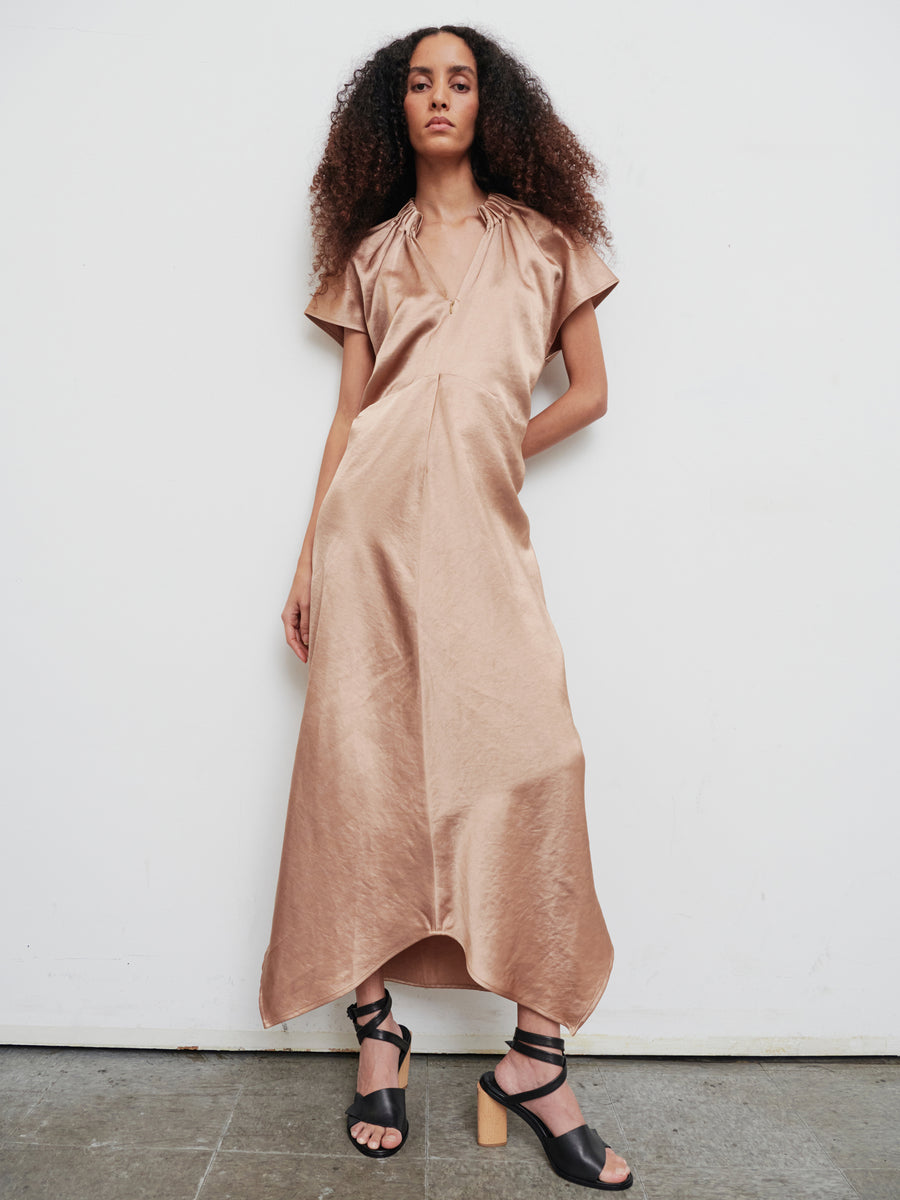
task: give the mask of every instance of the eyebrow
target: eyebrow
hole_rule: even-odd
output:
[[[471,67],[461,64],[456,64],[449,67],[449,73],[453,74],[458,73],[466,73],[474,77],[475,73]],[[408,73],[424,73],[432,76],[434,73],[431,68],[424,66],[418,66],[410,65]]]

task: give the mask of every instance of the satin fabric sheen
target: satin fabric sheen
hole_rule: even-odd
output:
[[[457,295],[449,297],[416,237],[422,218],[412,199],[393,217],[368,231],[341,277],[312,298],[305,315],[342,345],[345,328],[368,331],[377,358],[345,451],[319,510],[313,549],[307,692],[291,784],[271,935],[262,970],[259,1005],[266,1029],[345,995],[380,966],[388,980],[424,987],[482,988],[531,1007],[575,1033],[597,1005],[612,969],[613,947],[594,887],[585,810],[583,748],[570,711],[562,647],[549,614],[520,496],[526,468],[520,447],[530,415],[532,393],[546,360],[559,350],[559,327],[585,299],[597,305],[619,281],[600,257],[535,210],[500,193],[491,193],[479,210],[484,232]]]

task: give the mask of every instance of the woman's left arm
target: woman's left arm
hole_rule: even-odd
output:
[[[523,457],[527,458],[559,441],[603,416],[607,408],[607,379],[603,351],[593,305],[589,299],[573,311],[560,328],[561,349],[570,386],[563,395],[529,420],[522,444]]]

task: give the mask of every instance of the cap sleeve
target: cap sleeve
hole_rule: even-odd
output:
[[[342,346],[344,341],[344,329],[367,332],[362,288],[354,259],[352,255],[341,274],[329,276],[321,282],[327,285],[327,291],[318,290],[313,295],[304,314]]]
[[[559,268],[559,276],[556,282],[550,327],[550,338],[545,357],[549,358],[561,349],[560,329],[568,316],[585,301],[590,300],[595,309],[620,281],[589,243],[579,242],[558,226],[554,226],[545,239],[542,248],[551,261]]]

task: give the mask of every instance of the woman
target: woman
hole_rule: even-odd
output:
[[[362,1153],[383,1158],[399,1150],[409,1133],[404,1103],[411,1034],[393,1018],[385,978],[422,986],[486,989],[516,1001],[518,1025],[510,1053],[478,1082],[478,1141],[487,1145],[503,1143],[509,1108],[533,1125],[557,1174],[588,1187],[619,1190],[633,1182],[627,1166],[585,1122],[568,1083],[560,1021],[574,1033],[600,1000],[614,953],[594,889],[584,805],[584,755],[569,707],[562,650],[546,607],[526,514],[518,501],[526,459],[604,414],[606,371],[593,307],[619,282],[587,240],[610,237],[587,183],[597,169],[526,70],[488,38],[465,26],[420,29],[377,52],[340,93],[323,159],[313,180],[314,268],[324,279],[305,312],[344,348],[337,410],[326,443],[312,514],[283,618],[288,644],[311,669],[294,770],[270,945],[263,966],[259,1011],[267,1028],[356,990],[349,1012],[361,1044],[356,1098],[346,1111],[348,1135]],[[529,420],[532,392],[546,360],[561,349],[570,383],[565,395]]]

